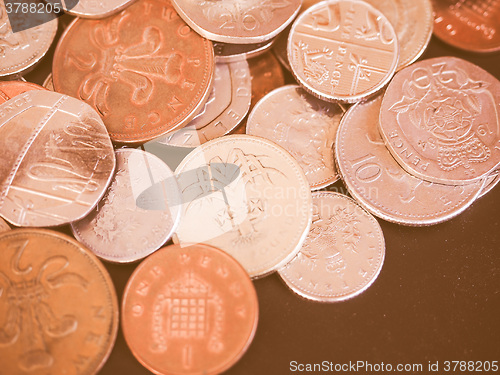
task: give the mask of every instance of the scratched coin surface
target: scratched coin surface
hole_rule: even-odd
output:
[[[423,53],[428,45],[432,35],[434,19],[431,0],[364,0],[382,12],[393,26],[399,42],[400,54],[398,69],[402,68],[409,65],[418,59]]]
[[[62,5],[65,12],[74,16],[85,18],[98,19],[108,17],[126,8],[126,7],[138,0],[78,0],[75,6],[70,8],[65,1],[62,1]]]
[[[245,117],[250,107],[251,93],[251,80],[249,68],[247,61],[241,61],[230,63],[217,63],[215,67],[214,82],[211,94],[202,109],[188,125],[183,128],[167,134],[156,141],[167,145],[187,147],[195,147],[210,140],[227,134],[237,126]]]
[[[226,63],[240,61],[248,59],[259,56],[270,50],[274,43],[276,38],[264,42],[252,44],[238,44],[215,42],[213,43],[214,47],[215,58],[217,63],[222,62]]]
[[[500,0],[432,0],[435,15],[434,22],[434,35],[443,41],[453,46],[467,51],[476,52],[491,52],[500,51]]]
[[[20,94],[33,90],[44,90],[44,88],[36,84],[28,82],[18,81],[0,81],[0,104],[5,102]]]
[[[118,329],[118,305],[116,293],[111,279],[106,269],[91,252],[72,238],[54,231],[35,229],[22,229],[0,233],[0,366],[2,373],[11,375],[34,374],[59,374],[78,375],[97,373],[107,359],[114,344]]]
[[[381,133],[391,154],[409,173],[428,181],[452,185],[469,183],[483,178],[496,169],[500,161],[500,82],[490,74],[472,63],[453,57],[439,57],[418,62],[398,72],[387,88],[382,102],[379,125]]]
[[[298,85],[288,85],[273,91],[259,101],[250,114],[247,121],[246,134],[258,136],[271,140],[284,148],[297,160],[303,169],[312,190],[320,189],[333,183],[339,178],[335,165],[333,150],[336,134],[343,112],[342,108],[337,104],[322,101],[310,95]]]
[[[53,70],[53,80],[56,91],[82,99],[92,106],[100,113],[113,141],[121,143],[140,143],[160,136],[187,124],[202,106],[210,93],[214,67],[212,43],[196,34],[179,17],[168,0],[143,0],[135,3],[120,13],[102,20],[92,20],[76,19],[63,34],[54,55]]]
[[[252,277],[265,276],[287,263],[299,250],[309,230],[311,217],[311,195],[305,175],[298,163],[289,153],[271,141],[262,138],[245,135],[230,135],[210,141],[196,148],[181,163],[175,171],[182,194],[183,206],[180,224],[173,238],[174,242],[183,244],[196,243],[205,243],[222,249],[238,260]]]
[[[211,40],[225,43],[246,44],[260,43],[270,39],[277,35],[295,18],[301,5],[301,0],[247,0],[239,1],[229,0],[209,1],[187,0],[172,0],[173,5],[185,22],[201,35]]]
[[[0,77],[12,76],[24,73],[31,69],[45,56],[55,37],[57,30],[57,18],[49,22],[37,23],[35,19],[38,14],[30,14],[29,21],[40,26],[32,27],[21,31],[13,32],[8,17],[4,2],[0,2]],[[15,7],[15,4],[9,4]],[[23,19],[18,16],[19,20]]]
[[[106,129],[99,116],[92,108],[82,101],[57,93],[44,90],[34,90],[19,95],[0,105],[0,185],[0,215],[13,225],[38,227],[61,225],[80,219],[90,212],[103,195],[111,179],[115,164],[113,147]]]
[[[303,297],[313,300],[324,302],[333,302],[342,301],[353,297],[365,291],[375,280],[379,274],[382,267],[385,255],[385,243],[383,233],[379,224],[376,219],[362,208],[353,200],[342,194],[331,192],[313,192],[313,222],[310,231],[302,248],[295,258],[279,271],[280,276],[293,291]]]
[[[301,85],[314,96],[327,101],[356,102],[373,94],[385,86],[393,75],[398,64],[399,49],[396,34],[391,24],[383,14],[365,2],[348,0],[330,0],[315,4],[299,16],[292,26],[288,40],[288,59],[294,76]]]
[[[411,225],[426,225],[435,224],[450,219],[463,211],[474,202],[482,188],[483,184],[482,180],[472,184],[455,186],[432,183],[422,180],[411,175],[399,166],[385,146],[378,130],[378,121],[382,99],[380,95],[370,101],[356,104],[348,110],[341,122],[335,147],[336,159],[343,180],[351,195],[366,209],[373,214],[386,220],[400,224]]]
[[[167,165],[157,157],[145,151],[134,149],[118,149],[116,153],[116,173],[106,194],[93,211],[83,219],[71,224],[72,230],[76,238],[101,258],[109,261],[122,263],[135,261],[145,257],[162,246],[171,236],[180,218],[180,193],[173,173]]]
[[[122,306],[122,327],[126,341],[133,354],[146,368],[157,374],[173,374],[209,375],[218,374],[228,369],[244,354],[255,334],[258,318],[258,303],[256,291],[248,275],[238,262],[221,250],[205,245],[199,244],[184,248],[178,245],[167,246],[154,253],[139,265],[130,278],[125,289]]]

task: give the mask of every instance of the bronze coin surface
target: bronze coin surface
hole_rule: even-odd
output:
[[[168,0],[144,0],[135,3],[120,13],[102,20],[91,20],[77,19],[70,25],[61,38],[55,52],[53,64],[53,82],[56,91],[84,100],[100,113],[113,141],[120,143],[142,143],[184,126],[193,118],[209,96],[213,77],[214,59],[212,43],[197,34],[180,19]]]
[[[418,62],[398,72],[387,88],[382,102],[379,125],[384,140],[390,152],[407,172],[422,179],[433,182],[453,185],[470,183],[485,177],[497,168],[500,160],[500,82],[493,76],[479,67],[467,61],[453,57],[439,57]]]
[[[54,231],[35,229],[17,229],[0,234],[0,364],[1,372],[9,375],[22,374],[64,374],[73,375],[97,373],[107,359],[114,344],[118,329],[118,305],[116,293],[110,276],[100,261],[87,249],[72,238]]]
[[[256,330],[258,318],[258,303],[256,291],[247,273],[237,261],[219,249],[199,244],[186,247],[173,245],[162,248],[143,261],[133,273],[126,286],[122,304],[122,327],[127,344],[136,358],[149,370],[157,374],[179,375],[183,374],[198,375],[207,375],[218,374],[228,369],[243,355],[252,340]]]
[[[0,195],[0,215],[13,225],[38,227],[62,225],[80,219],[90,212],[103,195],[111,179],[115,166],[115,158],[112,144],[101,118],[90,106],[83,102],[65,95],[45,90],[33,90],[19,95],[0,105]]]
[[[5,102],[13,98],[13,97],[28,91],[35,90],[44,90],[45,88],[36,84],[28,82],[18,81],[0,81],[0,104]]]
[[[433,0],[434,16],[434,35],[446,43],[458,48],[471,52],[486,53],[500,51],[500,0]]]

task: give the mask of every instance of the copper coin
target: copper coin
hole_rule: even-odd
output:
[[[490,74],[472,63],[453,57],[439,57],[418,62],[400,71],[389,84],[382,103],[379,122],[381,133],[391,154],[409,173],[428,181],[453,185],[470,183],[483,178],[497,168],[500,161],[500,82]]]
[[[106,194],[93,211],[84,218],[71,224],[72,230],[76,238],[90,249],[98,256],[106,260],[119,263],[132,262],[143,258],[159,248],[170,238],[178,223],[180,216],[180,193],[173,173],[164,162],[155,156],[145,151],[133,149],[120,149],[116,151],[117,171]]]
[[[124,293],[122,307],[122,327],[127,344],[136,358],[149,370],[157,374],[176,374],[205,375],[218,374],[228,369],[242,356],[252,341],[256,330],[258,318],[258,302],[256,292],[250,279],[240,264],[231,257],[220,250],[206,245],[194,245],[184,248],[178,245],[173,245],[161,249],[142,262],[129,279]]]
[[[202,106],[210,93],[214,67],[214,60],[212,43],[196,34],[180,19],[168,0],[145,0],[135,3],[120,13],[102,20],[92,20],[76,19],[63,34],[54,55],[53,70],[53,80],[56,91],[84,100],[100,113],[113,141],[123,143],[141,143],[181,127],[188,123]]]
[[[301,4],[301,0],[248,0],[240,1],[228,0],[208,1],[188,0],[172,0],[173,5],[184,20],[199,34],[211,40],[225,43],[246,44],[261,43],[274,37],[295,19]]]
[[[18,95],[0,106],[0,196],[0,215],[15,226],[52,226],[65,224],[81,218],[89,213],[103,195],[111,179],[115,164],[114,151],[108,134],[99,116],[90,106],[79,100],[54,92],[43,90],[35,90]]]
[[[247,121],[246,134],[262,137],[270,140],[280,145],[292,155],[303,169],[312,190],[323,188],[335,182],[339,177],[336,170],[333,152],[333,147],[337,130],[344,111],[337,104],[324,102],[309,94],[298,85],[289,85],[274,90],[259,101],[250,114]]]
[[[375,99],[356,104],[348,110],[341,122],[335,147],[336,160],[343,180],[351,195],[369,212],[383,219],[403,225],[427,225],[436,224],[452,218],[462,212],[473,203],[482,189],[483,184],[482,180],[472,184],[458,186],[438,184],[422,180],[407,173],[394,159],[386,148],[378,130],[378,125],[382,96],[378,95]]]
[[[205,243],[222,249],[238,260],[252,277],[263,277],[275,271],[292,259],[299,250],[309,230],[311,217],[311,195],[309,185],[302,169],[296,160],[285,150],[267,139],[245,135],[230,135],[213,140],[194,149],[181,163],[175,171],[182,193],[183,207],[180,224],[173,238],[174,242],[183,244],[198,243]]]
[[[251,95],[251,78],[248,64],[245,60],[231,63],[217,63],[215,67],[214,82],[210,96],[200,112],[195,117],[190,123],[181,129],[168,133],[164,136],[160,137],[156,141],[163,144],[175,146],[190,147],[195,147],[208,141],[227,134],[237,126],[245,117],[250,107]]]
[[[261,43],[249,44],[236,44],[216,42],[213,43],[215,56],[217,62],[225,62],[225,63],[241,61],[259,56],[270,50],[274,43],[277,38],[274,38],[267,41]]]
[[[443,41],[453,46],[467,51],[476,52],[491,52],[500,51],[500,0],[433,0],[434,16],[434,34]]]
[[[305,298],[322,302],[334,302],[346,300],[362,293],[373,283],[380,273],[385,257],[385,242],[381,228],[376,219],[360,207],[356,202],[344,195],[332,192],[313,192],[313,221],[311,229],[303,246],[299,253],[292,261],[278,272],[287,285],[296,293]]]
[[[111,279],[106,269],[93,254],[75,240],[65,235],[47,230],[24,229],[10,231],[0,234],[0,358],[1,372],[7,374],[64,374],[73,375],[97,373],[107,359],[114,344],[118,328],[118,304],[115,290]]]
[[[309,93],[323,100],[351,103],[364,99],[378,91],[386,85],[392,77],[398,64],[399,48],[395,32],[391,24],[382,13],[363,1],[343,0],[329,0],[313,5],[300,15],[292,25],[287,46],[288,58],[294,77]]]
[[[28,82],[12,81],[0,81],[0,104],[5,102],[20,94],[33,90],[45,90],[44,87],[38,85],[33,83]]]
[[[38,24],[38,26],[32,27],[27,26],[25,30],[13,32],[11,28],[4,2],[3,0],[0,4],[0,77],[14,76],[25,73],[32,69],[45,55],[48,51],[56,35],[58,24],[57,18],[47,22],[40,21],[36,24],[37,13],[31,14],[26,19],[31,25]],[[7,5],[15,9],[17,4],[9,1]]]
[[[431,0],[364,0],[382,12],[393,26],[399,42],[400,50],[400,55],[398,69],[408,66],[419,58],[427,48],[432,35],[434,19]]]
[[[43,87],[48,90],[53,91],[55,91],[53,83],[52,73],[50,73],[44,81],[43,83]]]
[[[11,229],[9,225],[4,220],[0,218],[0,232],[4,232]]]
[[[129,6],[137,0],[105,0],[107,1],[99,0],[78,0],[75,6],[69,9],[67,5],[64,1],[62,2],[63,10],[67,13],[78,17],[85,18],[98,19],[108,17],[124,9]]]

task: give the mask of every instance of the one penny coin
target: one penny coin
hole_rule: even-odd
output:
[[[0,81],[0,104],[5,102],[20,94],[33,90],[45,90],[45,88],[36,84],[28,82],[18,81]]]
[[[168,0],[143,0],[135,3],[120,13],[102,20],[92,20],[76,19],[63,34],[54,55],[53,70],[53,80],[56,91],[84,100],[100,113],[113,141],[121,143],[142,143],[181,127],[188,123],[202,106],[210,93],[214,67],[213,47],[211,42],[201,37],[189,28],[179,17]]]
[[[148,369],[157,374],[182,375],[209,375],[218,374],[228,369],[244,354],[255,334],[258,317],[258,304],[256,292],[250,279],[239,263],[219,249],[204,245],[194,245],[187,247],[172,245],[159,250],[142,262],[132,275],[125,289],[122,306],[122,327],[127,344],[136,358]]]
[[[458,48],[468,51],[482,53],[500,51],[500,0],[433,0],[434,15],[434,35],[446,43]]]
[[[334,302],[346,300],[362,293],[373,283],[380,273],[385,256],[385,245],[383,233],[376,219],[359,206],[356,202],[344,195],[332,192],[313,192],[313,222],[305,243],[299,253],[292,261],[278,272],[287,285],[296,293],[308,299],[324,302]]]
[[[382,101],[379,126],[384,140],[393,157],[411,174],[428,181],[453,185],[470,183],[485,177],[497,168],[500,161],[500,82],[490,74],[472,63],[453,57],[439,57],[418,62],[398,72],[389,85]]]
[[[11,230],[0,235],[0,365],[3,373],[15,375],[28,374],[57,374],[80,375],[97,373],[107,359],[114,344],[118,328],[118,306],[116,293],[111,279],[107,271],[97,258],[87,249],[72,238],[54,231],[34,229]]]
[[[0,215],[13,225],[38,227],[62,225],[80,219],[90,212],[103,195],[111,179],[115,165],[115,158],[112,144],[101,118],[91,107],[79,100],[57,93],[45,90],[33,90],[19,95],[0,105],[0,195]]]
[[[351,103],[364,99],[383,88],[393,76],[398,64],[399,49],[397,37],[392,25],[382,13],[363,1],[341,0],[330,0],[315,4],[302,13],[292,25],[287,46],[288,58],[294,77],[311,94],[323,100]]]

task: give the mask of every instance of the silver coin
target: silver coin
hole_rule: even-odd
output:
[[[323,188],[333,183],[339,178],[336,170],[333,152],[335,137],[343,112],[342,108],[338,104],[325,102],[318,99],[309,94],[298,85],[289,85],[274,90],[261,99],[253,109],[248,118],[246,128],[246,134],[262,137],[270,140],[280,145],[297,160],[304,171],[312,190]]]
[[[124,9],[138,0],[79,0],[73,8],[69,8],[65,1],[63,0],[62,3],[64,11],[71,15],[82,18],[99,19],[108,17]]]
[[[183,207],[180,224],[173,238],[174,242],[183,244],[196,243],[203,243],[217,247],[227,252],[242,264],[252,278],[262,277],[278,269],[292,259],[299,250],[308,232],[311,222],[311,195],[306,178],[301,168],[288,152],[272,142],[262,138],[245,135],[229,135],[208,142],[198,147],[187,156],[175,171],[182,193]]]
[[[172,0],[172,4],[184,21],[197,32],[204,37],[211,40],[224,43],[245,44],[261,43],[276,36],[295,18],[300,8],[301,0],[247,0],[241,1],[227,0],[209,1],[187,0]]]
[[[117,166],[115,175],[106,194],[93,211],[84,218],[71,224],[72,231],[76,238],[101,258],[113,262],[123,263],[136,261],[145,257],[161,247],[171,236],[179,222],[180,216],[180,193],[173,173],[167,165],[154,155],[140,150],[123,148],[116,151]]]
[[[30,70],[45,56],[55,37],[58,26],[57,18],[34,27],[27,28],[26,30],[20,31],[14,33],[11,28],[4,2],[0,2],[0,77],[4,77],[13,76],[26,73]],[[27,17],[26,21],[32,21],[32,18]]]
[[[115,156],[109,135],[98,113],[84,102],[58,93],[42,90],[33,90],[19,95],[0,105],[0,195],[0,215],[13,225],[39,227],[61,225],[80,219],[90,212],[103,195],[111,180],[115,165]]]
[[[334,302],[346,300],[362,293],[374,282],[381,270],[385,256],[385,245],[383,233],[376,219],[359,206],[355,201],[341,194],[330,192],[313,192],[313,221],[310,231],[302,248],[296,257],[279,271],[280,276],[294,292],[308,299],[324,302]]]
[[[201,110],[188,125],[176,131],[168,133],[155,141],[159,143],[172,146],[195,147],[208,141],[227,134],[236,127],[245,117],[249,109],[252,95],[250,70],[247,61],[240,61],[231,63],[217,63],[215,66],[213,87],[209,97]]]
[[[267,41],[261,43],[249,44],[238,44],[215,42],[213,43],[214,49],[215,58],[217,63],[221,62],[225,63],[241,61],[244,60],[259,56],[270,50],[274,44],[276,37]]]
[[[289,35],[287,48],[288,58],[295,79],[311,94],[325,101],[352,103],[365,99],[383,88],[393,76],[398,64],[399,48],[394,28],[382,13],[363,1],[345,0],[329,0],[315,4],[302,13],[293,24]]]
[[[452,218],[462,212],[473,203],[482,189],[483,180],[473,184],[457,186],[437,184],[425,181],[410,175],[396,162],[387,149],[378,131],[378,120],[383,97],[380,95],[375,98],[366,102],[356,104],[348,110],[341,122],[338,133],[335,149],[336,158],[341,176],[351,195],[366,209],[373,214],[385,220],[405,225],[427,225],[436,224]]]

